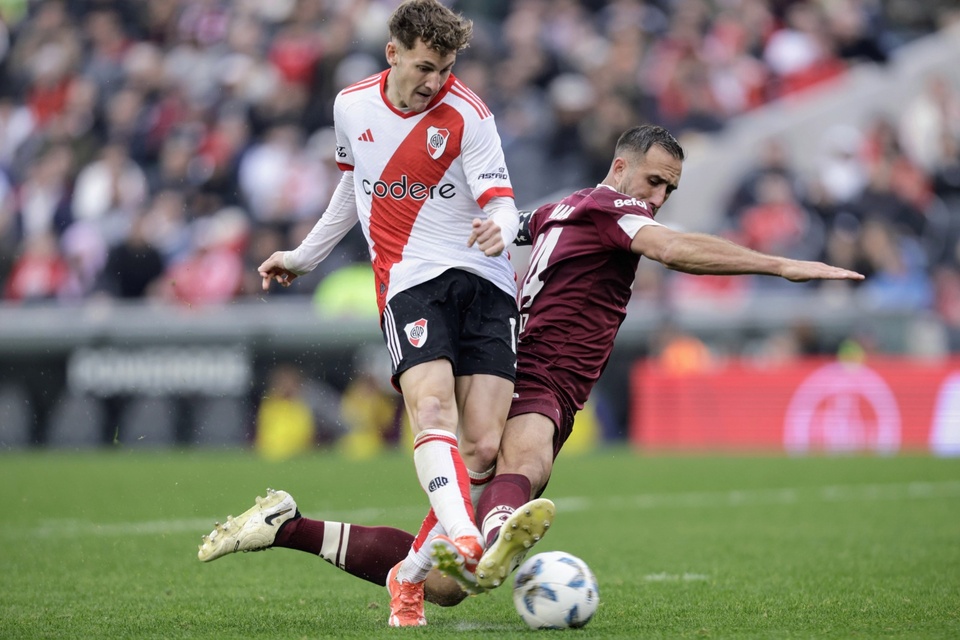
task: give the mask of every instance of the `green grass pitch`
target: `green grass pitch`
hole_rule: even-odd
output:
[[[586,638],[960,638],[960,460],[925,457],[641,456],[627,448],[610,448],[586,455],[561,457],[547,495],[558,503],[557,523],[536,550],[564,549],[585,559],[599,578],[601,602],[597,615],[584,630],[564,632],[528,631],[514,610],[509,586],[472,599],[454,608],[427,607],[428,626],[422,629],[388,629],[387,590],[354,578],[307,554],[286,550],[233,555],[205,565],[196,559],[197,543],[217,519],[246,510],[267,486],[289,490],[309,517],[416,528],[426,510],[409,455],[401,452],[357,463],[326,452],[280,464],[264,462],[249,452],[186,452],[0,453],[0,638],[300,638],[393,637],[524,638],[561,633]]]

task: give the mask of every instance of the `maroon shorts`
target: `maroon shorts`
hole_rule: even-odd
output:
[[[555,428],[553,443],[553,457],[556,458],[565,442],[572,432],[576,412],[563,400],[562,396],[546,382],[525,374],[520,370],[515,383],[514,396],[507,419],[523,414],[534,413],[542,415],[553,421]]]

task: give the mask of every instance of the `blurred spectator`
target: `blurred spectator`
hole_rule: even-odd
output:
[[[779,176],[787,181],[794,197],[799,198],[800,194],[799,178],[792,167],[783,141],[778,139],[767,139],[759,150],[759,156],[757,164],[749,169],[740,177],[733,190],[727,207],[728,217],[737,220],[744,210],[757,204],[762,198],[758,187],[768,176]]]
[[[702,372],[709,369],[713,364],[713,356],[705,343],[694,335],[685,331],[672,322],[667,322],[660,327],[655,338],[656,359],[661,369],[675,375],[682,375],[690,373]]]
[[[861,289],[868,307],[874,309],[904,309],[917,310],[930,308],[934,298],[932,286],[926,272],[927,265],[921,247],[915,238],[898,233],[895,227],[887,220],[875,218],[865,221],[862,232],[861,247],[868,269],[864,273],[869,274]]]
[[[741,211],[736,229],[737,236],[744,245],[759,251],[797,258],[810,258],[818,252],[822,238],[814,226],[814,220],[794,195],[791,184],[786,176],[773,172],[761,176],[755,186],[756,202]]]
[[[224,303],[230,300],[241,290],[243,278],[243,264],[242,255],[248,239],[249,224],[245,216],[237,209],[224,209],[211,216],[198,219],[192,226],[192,252],[184,259],[169,266],[160,289],[161,295],[167,299],[191,306],[199,306]]]
[[[840,58],[849,61],[867,61],[884,64],[888,59],[888,42],[886,42],[882,18],[877,9],[876,3],[871,0],[834,0],[823,4],[829,35],[834,39],[836,51]]]
[[[69,226],[61,237],[61,252],[68,267],[67,275],[58,292],[59,297],[64,300],[78,301],[90,295],[94,290],[107,259],[107,245],[101,232],[96,224],[86,221],[78,221]]]
[[[147,297],[151,288],[164,272],[165,265],[160,251],[151,244],[146,234],[146,218],[138,215],[133,221],[129,232],[124,241],[110,249],[98,285],[98,290],[111,296],[123,299],[137,299]]]
[[[330,130],[332,100],[340,89],[383,69],[384,19],[395,2],[156,0],[144,2],[48,0],[10,5],[0,39],[0,277],[6,277],[35,235],[53,235],[59,260],[73,266],[66,289],[75,297],[108,290],[118,295],[144,295],[161,258],[165,295],[195,304],[261,294],[251,267],[265,250],[298,242],[317,219],[339,177]],[[773,3],[762,0],[589,0],[452,3],[475,21],[476,38],[455,69],[494,111],[519,203],[539,202],[564,185],[602,178],[617,133],[639,121],[662,121],[688,142],[721,132],[733,117],[844,72],[852,64],[885,62],[897,46],[948,23],[947,5],[927,15],[872,0],[795,0]],[[874,216],[890,217],[919,237],[929,266],[945,262],[960,194],[960,119],[957,91],[945,77],[932,77],[926,90],[912,97],[902,119],[825,132],[824,156],[815,179],[803,186],[771,143],[768,156],[744,179],[729,209],[729,231],[749,234],[757,244],[794,242],[796,251],[842,252],[849,245],[852,261],[864,261],[861,222]],[[657,300],[667,278],[679,283],[669,295],[681,300],[738,300],[754,288],[747,279],[737,285],[720,278],[692,280],[641,270],[637,285]],[[366,260],[365,243],[357,230],[338,256],[283,295],[310,295],[332,271]],[[143,276],[122,285],[97,270],[141,255]],[[231,210],[236,239],[218,242],[221,210]],[[208,289],[198,284],[197,271],[214,275]]]
[[[869,169],[869,182],[859,196],[849,204],[848,210],[855,214],[861,221],[873,218],[879,218],[916,237],[921,237],[926,231],[926,221],[923,208],[918,204],[918,200],[925,203],[928,199],[928,192],[925,187],[925,178],[920,174],[908,176],[897,173],[901,168],[906,173],[913,173],[902,163],[888,157],[877,159]],[[924,195],[918,198],[918,192]]]
[[[363,459],[375,456],[388,446],[395,446],[398,442],[404,413],[402,398],[390,385],[390,362],[382,349],[360,348],[354,356],[354,377],[343,392],[340,407],[340,413],[347,430],[340,443],[340,451],[351,458]]]
[[[17,218],[19,237],[28,239],[38,235],[53,234],[57,236],[72,222],[72,187],[70,179],[73,168],[73,160],[71,150],[63,145],[55,145],[46,149],[28,166],[25,178],[20,187],[17,194],[18,212]]]
[[[130,159],[125,141],[111,140],[102,149],[99,159],[83,168],[78,175],[72,200],[73,215],[78,220],[83,220],[97,225],[106,240],[111,244],[121,241],[128,231],[132,217],[144,202],[147,194],[146,176],[137,164]]]
[[[888,184],[890,190],[898,198],[908,203],[918,211],[922,213],[930,203],[932,194],[929,176],[904,152],[900,137],[892,119],[885,115],[878,115],[873,117],[867,125],[863,148],[861,152],[865,166],[871,175],[871,184],[868,189],[874,188],[876,181],[882,181]]]
[[[789,96],[807,88],[836,77],[845,71],[847,65],[836,55],[835,43],[830,40],[825,19],[819,4],[809,0],[799,0],[790,4],[786,10],[785,24],[771,35],[764,48],[763,58],[770,67],[776,79],[774,94],[779,97]]]
[[[42,232],[33,235],[24,243],[22,252],[14,262],[4,290],[5,299],[17,302],[32,302],[55,299],[67,280],[69,272],[69,266],[58,250],[56,236],[49,232]]]
[[[255,435],[255,450],[264,458],[274,461],[281,461],[312,451],[315,445],[316,427],[311,406],[303,397],[303,377],[293,365],[278,365],[269,374],[268,388],[258,407]]]
[[[904,150],[911,160],[928,173],[933,173],[945,162],[949,162],[955,158],[945,140],[956,140],[960,133],[960,94],[944,76],[937,74],[927,79],[924,90],[911,98],[899,118],[899,137],[902,141]]]
[[[29,138],[35,127],[36,121],[31,111],[25,106],[14,101],[11,96],[0,94],[0,166],[8,170],[13,169],[13,165],[18,152],[25,141]]]
[[[87,48],[82,73],[96,83],[104,99],[109,99],[113,93],[121,88],[125,79],[124,56],[132,43],[125,33],[120,21],[120,16],[107,5],[96,6],[84,16],[84,33],[87,43]]]
[[[167,189],[155,195],[144,214],[143,230],[146,241],[159,250],[166,264],[172,264],[186,259],[192,249],[192,241],[184,194],[174,189]]]
[[[867,185],[868,178],[866,168],[860,156],[863,136],[856,128],[850,126],[836,125],[825,132],[821,140],[821,156],[818,160],[814,189],[819,196],[821,206],[825,209],[842,206],[856,199]]]

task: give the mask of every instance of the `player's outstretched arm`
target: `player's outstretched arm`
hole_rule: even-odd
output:
[[[284,257],[285,251],[276,251],[258,267],[258,272],[262,279],[262,290],[269,291],[271,281],[276,280],[281,286],[288,287],[298,275],[284,266]]]
[[[865,277],[859,273],[818,262],[797,260],[760,253],[717,236],[707,234],[678,232],[659,225],[648,225],[641,228],[634,237],[631,247],[633,251],[663,264],[670,269],[698,275],[731,275],[754,274],[779,276],[791,281],[800,282],[818,279],[861,280]]]

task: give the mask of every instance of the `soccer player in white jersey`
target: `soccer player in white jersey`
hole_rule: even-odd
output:
[[[475,522],[471,494],[491,478],[512,395],[516,371],[517,311],[515,273],[504,250],[515,236],[520,223],[494,117],[481,99],[451,74],[458,52],[468,45],[473,23],[433,0],[407,0],[391,16],[385,54],[390,68],[342,90],[335,100],[336,159],[344,174],[324,215],[296,250],[275,253],[258,268],[266,291],[273,279],[285,287],[322,261],[359,218],[373,264],[383,334],[392,359],[394,385],[401,391],[415,438],[413,459],[420,482],[432,507],[406,559],[390,575],[391,626],[423,626],[423,581],[430,568],[417,553],[428,542],[434,549],[434,561],[469,575],[483,552],[483,538]]]

